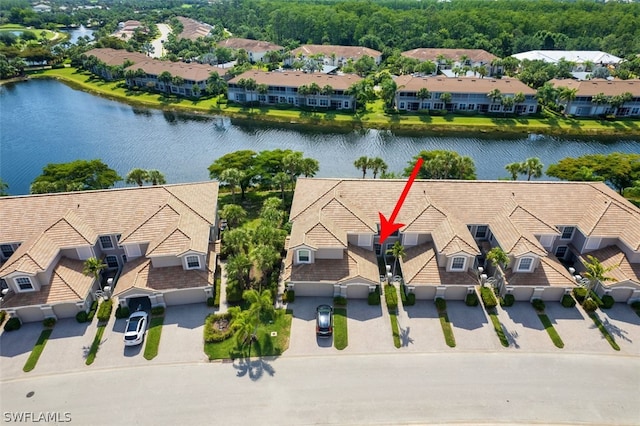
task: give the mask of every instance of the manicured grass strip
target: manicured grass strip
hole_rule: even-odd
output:
[[[97,353],[99,349],[104,331],[106,327],[106,323],[98,326],[97,330],[96,335],[93,341],[86,359],[86,365],[91,365],[94,361]]]
[[[401,343],[398,323],[397,316],[394,312],[389,314],[390,318],[394,345],[397,349],[401,347]]]
[[[346,308],[335,308],[334,313],[334,347],[339,350],[345,349],[348,345],[347,313]]]
[[[452,327],[446,312],[438,312],[439,317],[441,326],[447,346],[452,347],[456,346],[455,338]]]
[[[620,349],[619,345],[615,341],[614,337],[607,331],[604,325],[596,313],[590,313],[589,316],[594,322],[604,337],[614,350],[619,351]]]
[[[537,314],[550,337],[556,347],[560,348],[564,348],[564,343],[555,329],[552,323],[546,314]]]
[[[161,335],[164,316],[160,317],[156,317],[151,319],[149,328],[146,339],[144,354],[144,359],[151,360],[157,356]]]
[[[492,322],[495,331],[503,347],[509,347],[509,343],[498,317],[497,313],[493,310],[488,312],[488,314]]]
[[[23,368],[23,372],[28,372],[32,371],[35,367],[44,348],[53,330],[51,329],[47,329],[42,331],[32,351]]]

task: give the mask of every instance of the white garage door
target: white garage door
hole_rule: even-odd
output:
[[[629,288],[615,288],[611,290],[610,294],[616,302],[627,302],[633,293],[633,289]]]
[[[436,287],[432,286],[416,286],[414,292],[416,296],[416,299],[421,300],[434,300],[436,292]]]
[[[58,319],[75,317],[78,311],[78,309],[75,303],[65,303],[63,304],[54,305],[53,308],[54,313]]]
[[[296,283],[294,287],[295,295],[296,297],[301,296],[326,297],[333,297],[334,293],[334,288],[333,284],[321,283]]]
[[[533,294],[533,288],[529,287],[514,287],[512,293],[516,301],[530,301],[531,298]]]
[[[565,292],[565,288],[553,287],[547,287],[543,292],[541,299],[544,301],[560,301]]]
[[[364,299],[368,297],[369,291],[369,286],[362,284],[348,284],[347,287],[347,299]]]
[[[30,322],[35,322],[44,320],[44,315],[42,311],[39,307],[24,307],[26,308],[16,309],[16,313],[23,323]]]
[[[445,300],[465,300],[467,293],[467,286],[447,286],[445,293]]]
[[[193,289],[181,290],[170,292],[164,293],[164,299],[167,306],[189,304],[193,303],[206,302],[206,295],[203,289]]]

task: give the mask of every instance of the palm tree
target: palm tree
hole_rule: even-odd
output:
[[[371,168],[371,159],[370,159],[366,156],[361,156],[354,162],[354,166],[359,169],[362,170],[363,174],[362,178],[364,179],[366,177],[366,173],[369,168]]]
[[[531,177],[540,178],[543,172],[542,171],[544,166],[541,162],[539,158],[535,157],[532,157],[525,160],[522,164],[522,169],[520,173],[527,175],[527,180],[530,181]]]
[[[5,181],[0,178],[0,196],[7,196],[9,195],[7,191],[9,187],[9,186]]]
[[[502,94],[500,90],[496,88],[490,91],[487,95],[487,96],[491,101],[493,103],[500,103],[502,100]]]
[[[406,253],[404,247],[400,242],[401,241],[396,241],[392,247],[386,251],[386,253],[392,255],[394,258],[393,274],[395,277],[396,273],[396,269],[398,261],[399,258],[403,259],[406,257]]]
[[[504,95],[505,96],[502,96],[501,102],[503,109],[504,114],[506,117],[506,113],[512,109],[515,103],[514,99],[513,97]]]
[[[127,174],[126,179],[126,183],[130,184],[134,183],[141,187],[145,181],[148,181],[148,171],[143,169],[138,168],[134,168]]]
[[[220,180],[226,183],[230,188],[232,194],[232,198],[235,203],[236,189],[244,177],[244,173],[239,170],[235,168],[229,168],[224,170],[220,174]]]
[[[166,184],[166,180],[164,176],[159,170],[153,169],[148,171],[147,183],[148,182],[155,186],[158,185],[162,185]]]
[[[510,163],[505,166],[505,168],[510,174],[513,181],[517,180],[518,174],[520,174],[522,170],[522,163],[518,162],[513,162],[515,163]]]
[[[452,97],[451,93],[446,92],[441,94],[440,99],[444,104],[446,110],[447,105],[451,103]]]
[[[172,82],[173,78],[170,72],[166,71],[163,71],[158,77],[158,81],[162,82],[164,85],[166,93],[170,93],[171,89],[170,84]]]
[[[224,232],[223,237],[223,247],[226,253],[231,254],[247,254],[249,250],[250,240],[251,242],[252,235],[250,231],[244,228],[236,228]]]
[[[227,204],[220,210],[220,217],[226,220],[229,228],[230,229],[240,225],[247,218],[247,214],[246,210],[239,205],[235,204]]]
[[[259,292],[253,288],[243,293],[243,299],[250,304],[248,311],[257,323],[270,320],[274,317],[275,310],[270,290],[266,290]]]
[[[95,257],[91,257],[86,259],[83,265],[83,271],[82,271],[84,275],[93,277],[100,284],[100,274],[103,269],[107,268],[107,265],[101,260]]]
[[[596,113],[598,113],[598,106],[603,105],[608,103],[609,99],[605,94],[601,92],[593,96],[592,97],[591,102],[596,105]]]
[[[258,245],[252,249],[249,255],[257,271],[259,271],[261,275],[260,280],[260,286],[259,288],[261,291],[263,283],[266,283],[277,262],[281,259],[280,254],[273,247],[266,245]]]
[[[319,161],[312,158],[304,158],[301,165],[302,173],[305,177],[313,177],[319,170]]]
[[[617,267],[614,265],[608,267],[604,267],[599,260],[595,257],[591,255],[587,255],[587,260],[584,264],[586,271],[582,273],[582,276],[588,279],[589,283],[589,287],[587,290],[591,291],[595,289],[596,285],[601,284],[608,281],[617,281],[614,277],[607,276],[607,274]]]
[[[494,247],[487,253],[486,258],[491,262],[494,267],[494,278],[497,272],[497,268],[505,269],[509,263],[509,258],[506,252],[500,247]]]
[[[432,96],[427,88],[421,88],[417,91],[416,96],[417,98],[421,100],[428,99]]]
[[[274,175],[272,180],[273,184],[277,186],[281,191],[281,196],[282,200],[284,200],[285,194],[285,189],[286,185],[289,181],[289,177],[286,173],[282,172],[279,172]]]
[[[383,173],[387,171],[388,167],[388,166],[384,161],[383,159],[379,157],[374,157],[376,158],[370,159],[370,166],[372,170],[374,180],[376,178],[378,173],[381,172]]]
[[[228,281],[235,282],[243,289],[248,289],[250,286],[250,270],[252,263],[248,256],[242,253],[241,253],[228,257],[226,269]],[[229,233],[225,233],[226,238]],[[234,231],[240,230],[239,228]]]
[[[320,91],[320,94],[327,96],[332,95],[334,92],[334,88],[330,85],[326,85],[322,87]]]

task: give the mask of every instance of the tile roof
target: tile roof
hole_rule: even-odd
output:
[[[164,72],[169,72],[174,77],[178,76],[186,80],[190,80],[198,82],[206,81],[213,72],[223,76],[226,72],[225,67],[206,64],[177,62],[162,61],[160,60],[147,58],[147,60],[139,62],[125,69],[125,71],[131,70],[136,71],[141,68],[146,74],[158,76]]]
[[[625,253],[615,246],[609,246],[602,249],[588,253],[598,259],[604,268],[614,268],[605,275],[614,278],[618,282],[626,282],[630,281],[640,285],[640,264],[636,263],[630,263]],[[605,287],[611,286],[612,282],[603,282]],[[584,263],[586,260],[586,255],[580,260]],[[581,273],[584,271],[579,271],[577,272]]]
[[[175,18],[183,25],[183,29],[179,36],[180,38],[184,38],[189,39],[194,41],[201,37],[206,37],[210,33],[213,28],[211,25],[204,23],[188,18],[179,16],[180,17]]]
[[[498,57],[482,49],[457,49],[435,48],[418,48],[407,51],[401,53],[402,56],[417,59],[421,61],[431,61],[436,62],[440,54],[445,58],[450,60],[457,61],[465,54],[471,62],[476,63],[480,62],[481,63],[489,64]]]
[[[308,56],[313,55],[323,55],[326,57],[331,57],[331,55],[335,54],[336,58],[351,58],[356,60],[364,56],[369,56],[373,58],[376,58],[382,55],[382,52],[370,48],[359,46],[322,45],[307,44],[291,50],[290,54],[294,57],[300,55]]]
[[[123,65],[126,61],[130,61],[135,64],[143,61],[147,61],[151,58],[142,53],[136,52],[130,52],[123,49],[101,48],[95,48],[85,52],[86,57],[94,56],[99,60],[110,66],[116,66]]]
[[[516,79],[506,78],[499,79],[489,78],[471,78],[467,77],[451,78],[437,76],[431,77],[419,77],[408,75],[402,75],[395,79],[399,92],[416,92],[422,88],[426,88],[429,92],[436,93],[474,93],[487,94],[496,88],[503,94],[513,94],[521,92],[525,95],[535,95],[536,91],[520,81]]]
[[[631,93],[635,97],[640,97],[640,79],[628,80],[610,80],[600,79],[584,80],[562,79],[553,79],[549,82],[556,87],[566,87],[570,89],[577,89],[577,96],[593,96],[601,93],[607,96],[621,95],[627,92]]]
[[[405,250],[406,255],[404,259],[400,258],[400,262],[405,282],[411,285],[476,285],[477,281],[476,277],[470,273],[447,272],[445,268],[439,266],[434,245],[430,243],[426,243],[411,247]]]
[[[232,49],[243,49],[247,51],[258,52],[279,51],[284,49],[282,46],[272,43],[265,41],[248,39],[240,38],[230,38],[221,41],[217,43],[219,47],[224,47]]]
[[[230,80],[228,84],[237,84],[242,79],[251,79],[255,80],[257,84],[265,84],[269,86],[299,87],[303,85],[308,85],[315,83],[321,87],[328,85],[332,86],[334,90],[346,90],[354,84],[363,78],[353,74],[341,75],[330,75],[319,73],[305,73],[301,71],[273,72],[269,72],[254,70],[250,70]]]
[[[541,257],[539,266],[532,273],[516,273],[511,268],[507,269],[505,276],[506,285],[523,286],[536,286],[534,287],[550,286],[571,287],[575,286],[575,279],[563,264],[552,254],[549,254],[545,257]]]

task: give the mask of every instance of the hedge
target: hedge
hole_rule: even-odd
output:
[[[18,330],[21,326],[22,325],[20,319],[16,317],[13,317],[8,320],[4,326],[4,330],[8,332],[11,331]]]
[[[97,312],[97,316],[98,320],[104,322],[108,321],[111,314],[112,308],[112,299],[108,299],[108,300],[102,302],[99,307]]]
[[[78,323],[84,323],[88,321],[88,316],[87,312],[83,311],[81,311],[77,313],[75,317]]]
[[[411,306],[415,305],[416,300],[416,296],[415,293],[408,293],[406,296],[406,304],[407,306]]]
[[[573,294],[578,303],[582,303],[585,299],[587,295],[587,289],[583,287],[578,287],[573,289]]]
[[[615,303],[615,301],[613,297],[607,294],[608,295],[605,295],[601,298],[602,302],[602,308],[604,309],[608,309],[612,308]]]
[[[164,315],[165,311],[165,307],[161,306],[158,306],[151,308],[151,314],[157,316]]]
[[[508,307],[513,306],[515,299],[514,295],[510,293],[508,293],[502,298],[501,302],[501,306]]]
[[[468,293],[465,298],[465,304],[468,306],[477,306],[478,304],[478,298],[477,294],[474,289],[474,291],[472,293]]]
[[[7,313],[6,315],[6,311],[0,311],[0,326],[4,321],[5,320]]]
[[[388,311],[393,313],[397,310],[398,304],[398,298],[397,291],[394,285],[390,284],[386,286],[384,293]]]
[[[235,327],[233,325],[233,318],[231,313],[225,312],[226,313],[215,314],[211,314],[207,316],[205,320],[204,335],[204,343],[214,343],[223,341],[229,338],[233,335],[235,331]],[[229,325],[225,331],[221,331],[214,329],[215,322],[220,319],[226,319],[229,321]]]
[[[565,294],[562,299],[561,302],[562,306],[569,308],[574,307],[576,303],[575,299],[568,294]]]
[[[284,294],[283,295],[283,301],[287,303],[293,303],[295,300],[295,291],[293,290],[285,290]]]
[[[380,295],[378,291],[373,291],[375,292],[370,292],[368,295],[368,305],[380,305],[381,301]]]
[[[89,322],[92,321],[97,311],[98,307],[98,300],[94,300],[91,305],[91,306],[87,315],[87,320],[85,320]]]
[[[539,299],[533,299],[531,302],[531,303],[535,310],[540,312],[544,311],[545,307],[545,304],[543,300]]]
[[[207,306],[210,307],[214,307],[215,303],[215,301],[214,297],[208,297],[206,301]]]
[[[56,323],[56,318],[52,317],[48,317],[43,320],[43,326],[49,328],[49,327],[53,327]]]
[[[593,299],[589,298],[582,303],[582,305],[586,312],[591,313],[596,311],[598,307],[598,304]]]
[[[487,287],[481,287],[481,296],[484,306],[488,309],[494,308],[496,307],[498,303],[494,294],[491,288]]]
[[[347,300],[345,297],[339,296],[335,296],[334,299],[334,304],[337,306],[346,306],[347,304]]]
[[[436,298],[435,302],[434,302],[438,311],[441,312],[446,310],[446,300],[442,298]]]

